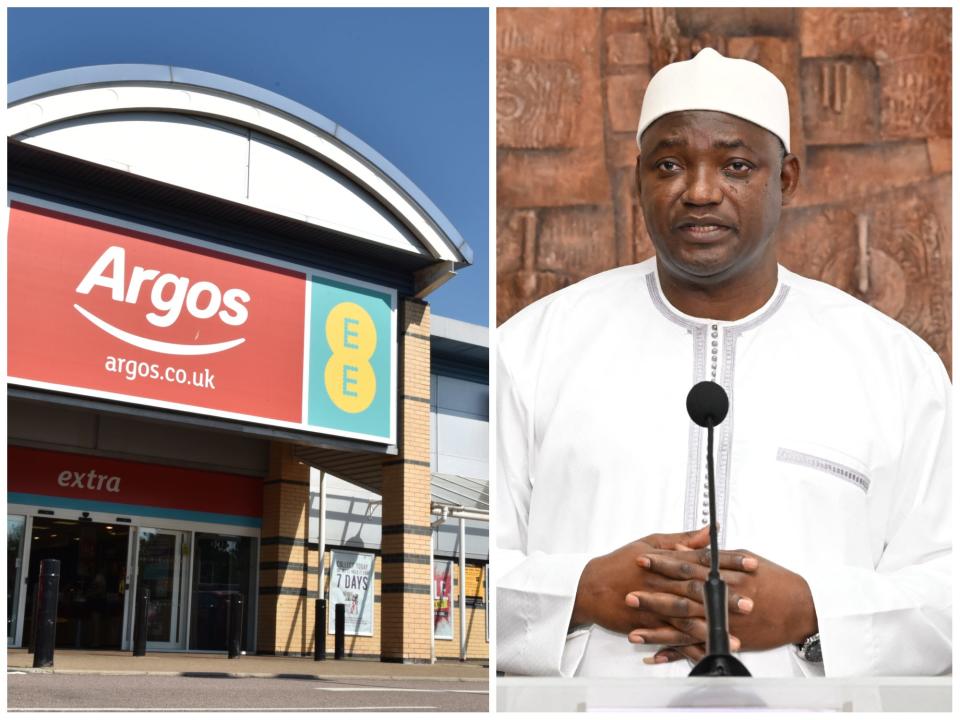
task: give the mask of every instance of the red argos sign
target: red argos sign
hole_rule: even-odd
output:
[[[130,399],[152,405],[302,428],[306,275],[290,269],[30,205],[12,203],[10,209],[8,244],[8,376],[13,383],[121,400]]]

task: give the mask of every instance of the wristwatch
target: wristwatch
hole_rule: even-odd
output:
[[[819,633],[815,633],[804,640],[801,644],[796,646],[798,654],[804,661],[819,663],[823,662],[820,639]]]

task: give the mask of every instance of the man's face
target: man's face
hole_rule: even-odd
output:
[[[710,111],[683,111],[662,116],[644,131],[636,171],[641,204],[648,230],[662,267],[677,278],[698,285],[710,285],[775,266],[776,256],[772,235],[779,221],[781,206],[787,203],[796,188],[799,172],[798,161],[791,155],[784,159],[782,145],[775,135],[757,125],[725,113]]]

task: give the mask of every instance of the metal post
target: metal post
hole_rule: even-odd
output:
[[[147,608],[150,594],[148,588],[144,587],[142,582],[138,582],[135,603],[135,612],[133,642],[133,656],[138,657],[143,657],[146,653],[147,631]]]
[[[230,610],[228,624],[228,658],[235,658],[241,656],[241,645],[243,621],[243,596],[238,592],[231,594],[230,603]]]
[[[326,473],[315,468],[311,468],[311,480],[315,472],[318,479],[319,506],[318,511],[318,532],[319,582],[318,586],[321,597],[324,591],[325,573],[325,564],[326,500]]]
[[[324,598],[317,598],[315,606],[315,644],[314,661],[322,661],[326,660],[325,636],[326,624],[326,604]]]
[[[335,606],[335,644],[334,659],[338,660],[343,659],[344,655],[345,619],[345,603],[337,603]]]
[[[318,596],[315,609],[315,648],[314,657],[315,661],[326,661],[326,647],[325,643],[326,631],[326,602],[324,598],[325,579],[326,529],[326,473],[316,468],[310,467],[311,479],[317,478],[319,500],[318,515]]]
[[[459,519],[459,604],[460,660],[465,662],[467,655],[466,614],[466,543],[465,520],[462,516]]]
[[[431,663],[436,663],[435,625],[436,619],[436,605],[434,569],[434,558],[436,547],[436,543],[434,537],[438,532],[438,528],[442,526],[445,522],[449,512],[448,507],[442,506],[437,509],[432,509],[432,512],[439,512],[439,517],[435,520],[431,520],[430,549],[430,594],[431,598],[430,607],[429,634],[431,642]]]
[[[51,667],[54,663],[54,650],[56,635],[57,609],[60,574],[60,561],[56,559],[41,560],[40,569],[39,587],[37,599],[38,614],[33,664],[33,668]]]
[[[436,663],[435,615],[435,600],[434,595],[435,591],[434,570],[434,561],[435,543],[434,536],[438,521],[432,521],[431,525],[429,563],[430,563],[430,574],[429,579],[430,589],[430,609],[429,634],[431,642],[431,664]],[[439,522],[443,522],[442,516]]]

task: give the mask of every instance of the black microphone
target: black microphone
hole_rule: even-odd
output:
[[[704,589],[704,603],[708,625],[707,654],[690,672],[690,676],[750,676],[749,672],[741,662],[730,653],[729,644],[726,584],[721,580],[719,573],[719,551],[717,535],[714,477],[713,437],[714,427],[722,422],[728,413],[729,401],[726,393],[720,385],[711,381],[703,381],[695,385],[688,394],[686,404],[689,416],[697,425],[708,428],[708,446],[707,450],[710,523],[711,567]]]
[[[687,410],[690,417],[697,425],[708,428],[711,422],[714,427],[722,422],[728,413],[729,401],[726,393],[720,385],[711,381],[703,381],[695,385],[688,394],[686,401]]]

